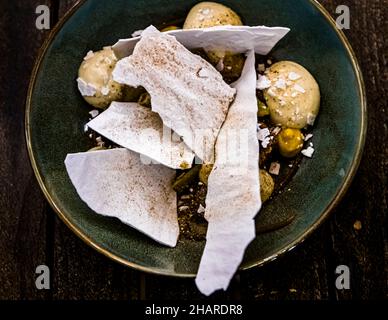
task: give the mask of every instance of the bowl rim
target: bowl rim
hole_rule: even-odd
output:
[[[64,15],[57,23],[51,31],[39,50],[30,79],[25,107],[25,138],[31,165],[40,187],[46,199],[59,217],[80,239],[100,253],[114,261],[139,271],[153,274],[183,278],[192,278],[197,275],[194,273],[178,273],[158,268],[150,267],[146,267],[127,260],[111,252],[83,233],[67,216],[65,212],[61,210],[52,197],[39,170],[32,147],[31,134],[30,117],[32,96],[37,76],[42,62],[48,49],[55,37],[62,27],[69,19],[87,0],[78,0]],[[350,186],[360,164],[366,139],[367,123],[367,107],[366,91],[362,73],[355,54],[348,40],[343,31],[336,27],[336,23],[327,10],[316,0],[308,0],[322,15],[333,28],[346,50],[350,58],[357,79],[358,87],[360,94],[361,116],[361,123],[356,152],[351,163],[349,173],[343,181],[335,196],[316,221],[297,238],[290,243],[267,258],[239,267],[239,270],[245,270],[261,266],[277,259],[293,249],[307,239],[328,217],[333,210],[340,202]]]

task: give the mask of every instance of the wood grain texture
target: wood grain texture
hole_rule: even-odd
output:
[[[1,255],[0,264],[0,299],[35,298],[47,298],[47,292],[38,292],[35,288],[35,269],[38,265],[47,263],[47,211],[48,205],[41,192],[30,167],[24,137],[24,100],[26,96],[29,78],[37,52],[49,32],[35,29],[35,9],[38,4],[50,4],[46,1],[32,1],[28,3],[20,1],[0,1],[0,47],[1,51],[0,74],[0,166],[0,251]]]
[[[191,279],[178,279],[148,275],[119,265],[100,255],[77,238],[56,216],[45,200],[36,182],[29,164],[25,144],[23,123],[24,103],[29,77],[38,49],[48,33],[35,28],[35,9],[38,4],[46,4],[50,6],[54,23],[74,4],[76,0],[0,1],[0,47],[1,51],[0,74],[0,179],[0,299],[111,299],[120,300],[153,299],[163,300],[190,299],[204,299]],[[387,0],[322,0],[321,2],[334,17],[337,5],[344,4],[349,6],[351,15],[351,28],[345,32],[354,48],[364,74],[368,101],[368,133],[364,156],[354,181],[345,197],[328,221],[300,246],[280,259],[268,265],[238,274],[227,292],[216,293],[211,299],[275,300],[324,299],[379,299],[388,298],[388,246],[387,225],[388,121],[387,108],[388,80],[387,58],[388,50],[385,38],[388,31]],[[48,264],[51,270],[52,289],[44,292],[35,289],[35,268],[40,264]],[[335,287],[335,267],[341,264],[349,265],[351,272],[351,291],[338,291]],[[356,231],[353,224],[359,220],[362,228]]]

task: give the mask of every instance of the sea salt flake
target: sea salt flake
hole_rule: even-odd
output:
[[[271,87],[271,82],[266,76],[260,75],[259,74],[256,86],[256,88],[260,90],[264,90]]]
[[[275,87],[279,89],[285,90],[286,88],[286,81],[283,79],[278,79],[275,84]]]
[[[130,35],[134,38],[135,37],[141,36],[144,30],[137,30],[135,31]]]
[[[309,146],[308,148],[301,151],[302,154],[307,157],[311,158],[313,154],[315,151],[313,147]]]
[[[259,141],[264,141],[269,135],[270,137],[270,130],[267,128],[262,128],[264,129],[258,128],[257,136]]]
[[[301,77],[298,73],[294,72],[290,72],[288,75],[288,78],[293,81],[300,79]]]
[[[305,93],[306,92],[304,88],[298,84],[295,84],[294,86],[294,90],[295,90],[301,93]]]
[[[272,135],[275,136],[280,133],[281,129],[281,127],[275,127],[272,131]]]
[[[269,137],[265,139],[261,142],[261,146],[265,149],[267,148],[271,140],[271,137]]]
[[[108,95],[110,92],[110,91],[109,87],[105,86],[103,88],[102,86],[101,92],[104,96]]]
[[[79,90],[83,97],[84,96],[93,96],[96,94],[97,90],[95,86],[89,83],[85,82],[82,78],[79,78],[75,81],[77,81],[78,87]]]
[[[93,110],[88,113],[92,116],[90,117],[94,118],[97,117],[99,115],[99,111],[97,110]]]
[[[310,140],[313,136],[314,135],[310,133],[306,135],[304,139],[304,141],[306,141]]]
[[[85,61],[91,59],[94,55],[94,53],[91,49],[90,52],[89,50],[84,58]]]
[[[197,212],[198,213],[200,214],[205,212],[205,208],[200,204],[198,209]]]
[[[315,125],[314,124],[316,117],[314,114],[310,113],[307,115],[307,124],[313,126],[311,125]]]

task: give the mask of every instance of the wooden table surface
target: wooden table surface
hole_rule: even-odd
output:
[[[49,32],[35,29],[35,10],[38,4],[50,5],[53,24],[77,1],[73,0],[0,0],[0,273],[0,299],[114,299],[123,300],[146,299],[203,299],[192,279],[179,279],[149,275],[121,266],[98,253],[78,239],[57,217],[45,199],[36,181],[29,162],[24,135],[24,105],[30,74],[39,48]],[[350,6],[351,28],[345,31],[355,51],[365,78],[368,102],[368,132],[364,155],[360,167],[351,187],[342,202],[328,220],[311,237],[289,254],[266,266],[241,273],[235,277],[228,291],[215,294],[209,299],[255,299],[259,300],[296,299],[388,299],[388,238],[387,217],[388,119],[387,108],[388,88],[387,49],[388,19],[388,0],[322,0],[321,2],[334,17],[337,5],[344,4]],[[51,290],[37,290],[35,286],[35,268],[42,264],[49,265],[51,272]],[[351,274],[351,290],[337,290],[335,286],[335,267],[341,264],[349,266]],[[356,221],[361,222],[361,229],[353,228]]]

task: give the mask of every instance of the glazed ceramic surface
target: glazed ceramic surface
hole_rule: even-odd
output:
[[[99,251],[120,262],[138,269],[155,273],[180,276],[192,276],[196,273],[205,242],[180,240],[176,248],[171,249],[160,245],[133,229],[122,224],[117,220],[100,216],[91,211],[79,198],[67,175],[64,164],[67,153],[87,151],[92,144],[84,132],[84,125],[88,121],[90,108],[83,100],[77,89],[75,81],[79,65],[88,50],[100,50],[103,46],[111,45],[121,38],[128,38],[134,30],[143,29],[151,24],[159,27],[171,21],[183,20],[189,10],[197,1],[122,0],[110,1],[88,0],[80,3],[69,12],[54,31],[43,49],[32,78],[27,104],[26,117],[26,130],[28,146],[32,163],[39,182],[50,203],[65,223],[80,237]],[[220,1],[235,10],[242,17],[245,25],[287,26],[292,30],[270,54],[278,60],[293,60],[305,66],[315,77],[319,83],[322,97],[320,114],[316,122],[313,141],[316,150],[312,159],[304,159],[299,170],[283,192],[267,204],[257,217],[257,227],[293,214],[297,217],[289,226],[280,230],[258,235],[246,252],[241,268],[247,268],[267,262],[290,250],[307,237],[326,217],[347,189],[358,165],[365,137],[365,101],[362,79],[350,48],[345,38],[334,26],[327,13],[316,2],[305,0],[292,1],[282,0],[248,0],[244,1]]]

